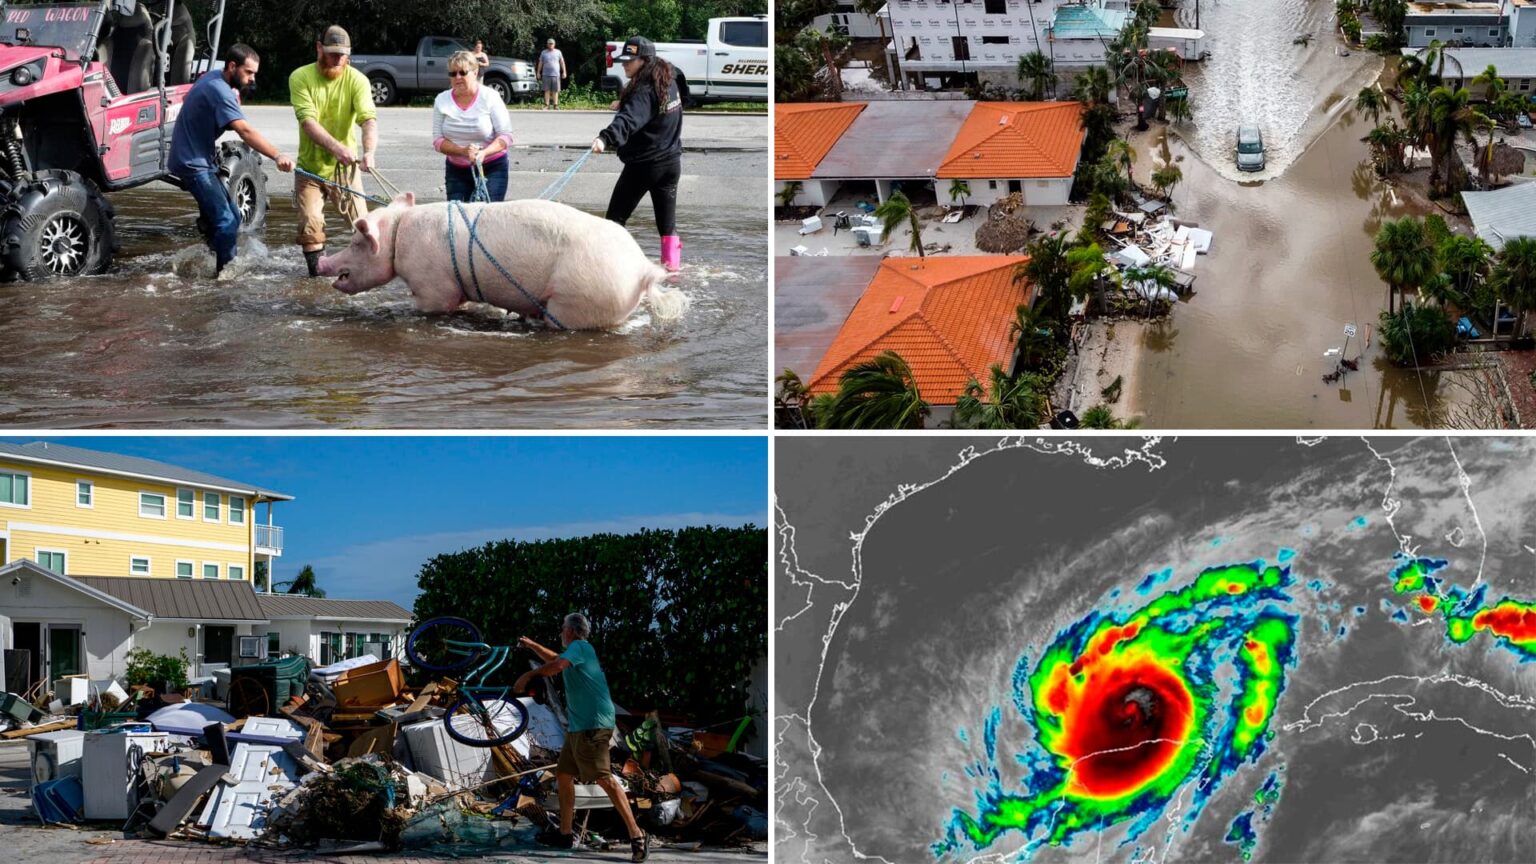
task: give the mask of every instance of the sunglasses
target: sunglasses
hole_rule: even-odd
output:
[[[451,78],[463,77],[467,77],[470,73],[467,71],[463,71],[455,70],[448,72]]]

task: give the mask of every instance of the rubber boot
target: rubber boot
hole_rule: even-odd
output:
[[[679,235],[666,235],[661,238],[661,259],[663,267],[667,270],[673,272],[679,271],[681,266],[681,243]]]
[[[323,250],[315,250],[313,251],[306,251],[303,253],[306,263],[309,277],[313,278],[318,276],[317,267],[319,258],[323,255]]]

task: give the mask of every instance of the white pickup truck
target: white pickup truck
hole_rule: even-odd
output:
[[[767,101],[769,74],[768,24],[765,16],[712,18],[708,21],[707,39],[655,44],[658,56],[671,62],[681,73],[692,101]],[[602,82],[603,89],[620,90],[627,82],[622,66],[613,59],[619,55],[624,43],[623,39],[605,44],[607,73]]]

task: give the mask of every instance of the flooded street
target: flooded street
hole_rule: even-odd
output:
[[[1386,290],[1368,260],[1374,235],[1383,220],[1406,214],[1392,188],[1377,181],[1366,160],[1368,121],[1349,110],[1356,92],[1375,79],[1384,61],[1373,55],[1339,56],[1331,2],[1201,0],[1201,23],[1212,59],[1187,71],[1195,120],[1165,135],[1162,124],[1137,140],[1140,179],[1171,158],[1185,175],[1174,194],[1177,216],[1215,231],[1211,252],[1196,263],[1196,294],[1178,304],[1171,319],[1144,331],[1135,403],[1149,428],[1375,428],[1424,426],[1449,385],[1432,372],[1422,376],[1390,367],[1381,355],[1379,339],[1366,350],[1361,340],[1386,306]],[[1264,132],[1268,164],[1264,173],[1240,174],[1233,163],[1233,136],[1238,122],[1257,122]],[[1335,366],[1325,351],[1344,345],[1344,326],[1359,327],[1346,356],[1363,353],[1359,370],[1336,385],[1320,379]],[[1179,26],[1194,26],[1193,1],[1187,0],[1174,16]],[[1291,44],[1300,33],[1312,33],[1311,47]]]
[[[245,251],[217,283],[186,263],[183,248],[199,245],[190,197],[160,183],[114,195],[121,250],[109,275],[67,281],[0,285],[0,423],[28,427],[80,426],[498,428],[761,427],[765,422],[767,382],[767,272],[763,209],[679,207],[678,223],[685,247],[680,287],[692,298],[691,308],[678,323],[653,325],[643,310],[616,331],[567,333],[531,330],[492,307],[474,304],[446,317],[417,314],[401,281],[351,298],[332,289],[330,280],[305,278],[303,262],[291,241],[297,227],[290,197],[273,190],[265,242]],[[646,200],[628,226],[650,258],[657,257],[655,228]],[[345,229],[332,217],[330,249],[345,243]]]

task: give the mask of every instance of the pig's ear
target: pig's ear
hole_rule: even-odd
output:
[[[380,251],[380,240],[371,223],[366,219],[358,219],[355,224],[356,230],[364,236],[370,245],[373,254],[378,254]]]
[[[393,197],[392,204],[402,204],[407,207],[414,206],[415,200],[414,192],[407,191]]]

